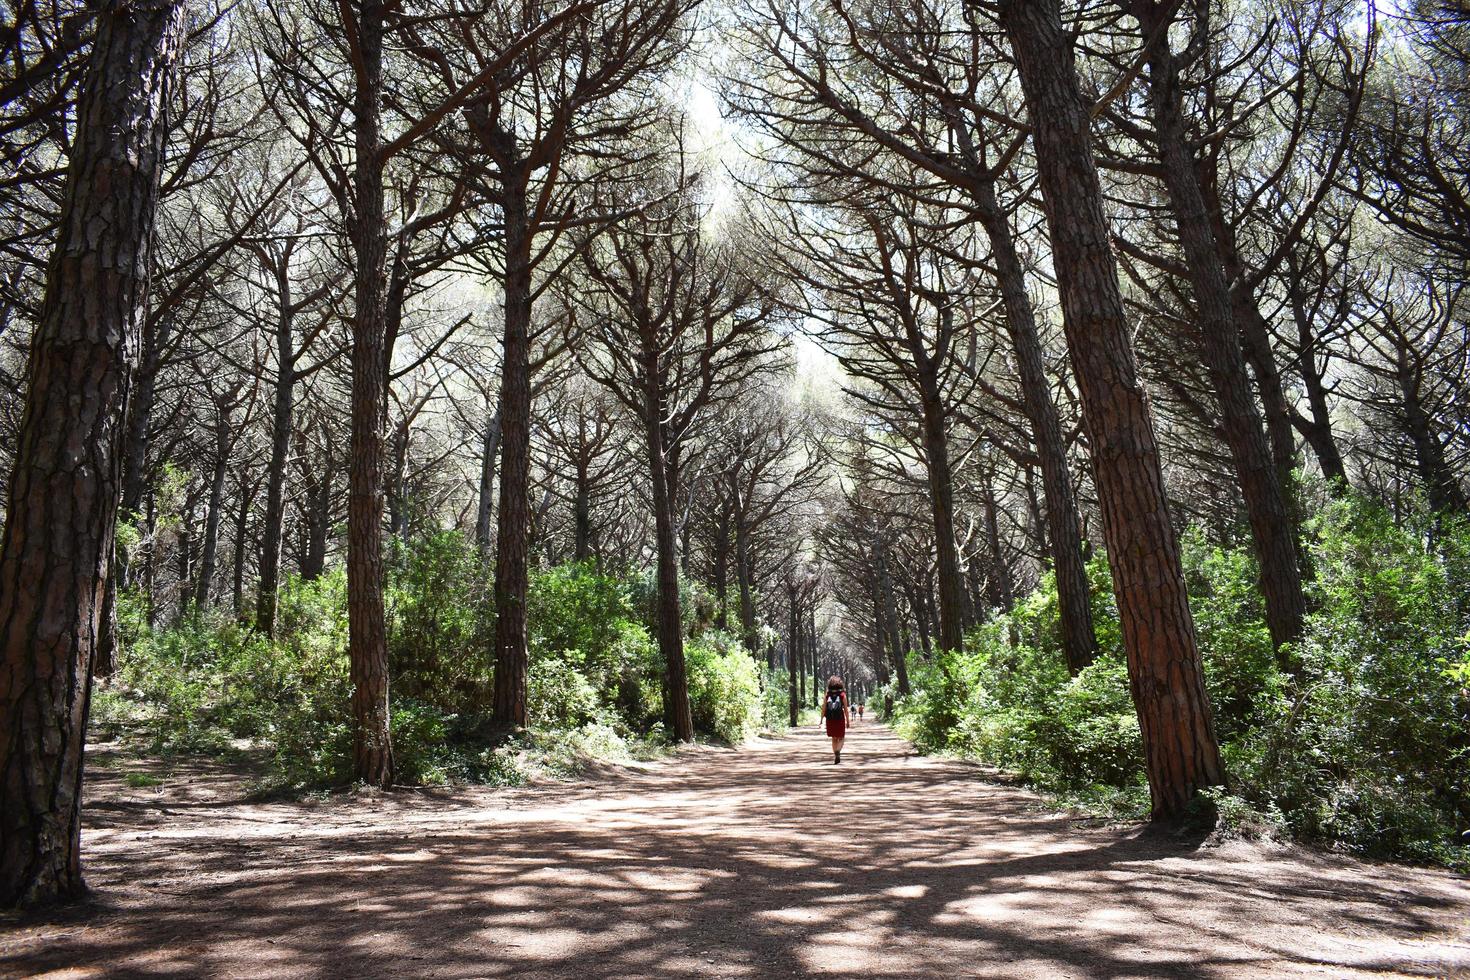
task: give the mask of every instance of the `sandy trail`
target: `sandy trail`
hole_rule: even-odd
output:
[[[972,766],[921,757],[883,728],[868,722],[857,730],[837,767],[814,729],[732,751],[696,748],[666,763],[602,774],[596,781],[507,791],[400,792],[302,803],[242,804],[223,775],[130,791],[116,774],[99,772],[86,813],[85,850],[93,900],[67,912],[0,920],[0,975],[64,977],[783,977],[825,974],[878,977],[1470,976],[1470,882],[1449,874],[1358,862],[1296,849],[1233,844],[1215,848],[1134,828],[1095,828],[1045,811],[1023,790],[981,781]]]

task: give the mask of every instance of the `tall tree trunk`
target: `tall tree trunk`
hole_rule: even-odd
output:
[[[1331,417],[1324,369],[1319,369],[1317,361],[1318,340],[1301,286],[1301,273],[1292,256],[1288,255],[1288,293],[1297,335],[1296,364],[1307,399],[1309,416],[1297,418],[1297,426],[1316,457],[1324,477],[1333,493],[1344,492],[1349,486],[1346,468],[1335,437]]]
[[[1218,174],[1202,160],[1196,160],[1197,181],[1205,200],[1215,245],[1230,287],[1230,299],[1244,356],[1254,372],[1277,478],[1299,527],[1300,509],[1295,492],[1296,447],[1291,424],[1291,407],[1275,356],[1270,327],[1262,315],[1235,237],[1235,230],[1227,221],[1218,193]]]
[[[1222,427],[1243,496],[1259,568],[1268,625],[1283,668],[1290,665],[1280,649],[1300,636],[1307,608],[1301,578],[1294,516],[1287,502],[1261,422],[1242,351],[1229,288],[1187,138],[1176,65],[1160,18],[1173,15],[1151,4],[1134,6],[1142,16],[1140,22],[1145,37],[1161,36],[1148,53],[1150,96],[1164,179],[1186,261],[1197,310],[1200,352],[1222,414]]]
[[[1410,352],[1402,346],[1397,353],[1396,377],[1402,401],[1404,428],[1414,450],[1417,471],[1425,490],[1430,508],[1434,513],[1465,514],[1470,508],[1464,491],[1447,461],[1443,446],[1421,395],[1418,372],[1410,360]]]
[[[901,629],[896,608],[894,583],[889,569],[886,540],[881,533],[874,536],[874,557],[877,567],[880,599],[878,613],[880,627],[886,622],[886,629],[891,641],[891,658],[898,682],[900,694],[906,696],[911,693],[906,666],[907,644],[901,641]]]
[[[644,423],[655,518],[657,558],[657,638],[665,666],[664,690],[666,699],[665,712],[671,724],[675,739],[684,742],[693,741],[694,733],[688,693],[678,578],[679,562],[668,468],[665,451],[661,400],[655,386],[658,375],[657,353],[645,354],[645,377],[649,379],[649,389],[645,394],[645,414]]]
[[[276,372],[271,425],[271,451],[267,479],[267,496],[257,582],[256,627],[267,636],[273,636],[279,584],[279,573],[285,509],[285,483],[292,432],[292,418],[294,403],[294,334],[290,312],[290,283],[283,264],[277,275],[277,285],[281,308],[276,325]]]
[[[247,485],[242,474],[240,492],[239,507],[235,515],[236,521],[236,531],[234,544],[232,594],[234,614],[238,620],[244,617],[244,574],[247,536],[249,516],[258,484]]]
[[[799,707],[798,676],[800,672],[800,659],[801,645],[800,641],[801,623],[798,593],[794,585],[788,584],[788,597],[790,609],[788,641],[788,657],[787,662],[789,706],[789,725],[794,728],[798,723]]]
[[[330,455],[325,466],[308,467],[304,491],[303,536],[299,560],[299,573],[303,581],[313,581],[321,576],[325,569],[327,546],[331,528],[332,485],[334,474],[334,467]],[[307,452],[307,442],[303,435],[298,452]]]
[[[1022,396],[1040,464],[1051,558],[1058,591],[1063,651],[1069,670],[1074,674],[1092,662],[1098,650],[1091,609],[1089,584],[1082,552],[1081,525],[1059,417],[1047,378],[1040,338],[1021,263],[1008,220],[997,199],[993,181],[981,181],[976,195],[979,217],[990,241],[1005,315],[1004,319],[1015,355]]]
[[[482,437],[482,450],[477,509],[475,540],[482,560],[488,561],[492,548],[492,521],[495,472],[501,434],[501,412],[498,404],[496,410],[487,420]]]
[[[529,663],[526,603],[529,584],[528,559],[532,518],[529,495],[531,400],[530,366],[531,276],[531,235],[523,182],[507,192],[503,209],[505,225],[505,282],[503,360],[499,410],[500,430],[501,476],[494,589],[496,614],[493,713],[497,724],[504,730],[520,730],[528,724],[527,691]]]
[[[359,4],[357,29],[360,61],[354,107],[356,164],[354,178],[356,201],[351,229],[355,256],[355,312],[352,325],[351,458],[349,469],[348,558],[349,656],[353,695],[355,777],[369,784],[388,788],[394,780],[394,762],[390,729],[388,661],[384,598],[384,566],[382,550],[383,496],[383,431],[386,419],[387,371],[385,299],[386,229],[380,131],[384,10],[381,0],[364,0]]]
[[[1014,590],[1009,569],[1003,551],[998,518],[998,506],[993,485],[992,472],[988,469],[983,473],[982,493],[983,515],[992,573],[989,577],[989,601],[1004,612],[1009,612],[1014,603]],[[1082,668],[1073,666],[1069,659],[1069,668],[1075,671]]]
[[[749,533],[744,516],[737,510],[734,521],[736,544],[736,567],[739,596],[739,615],[743,644],[750,653],[754,654],[756,647],[756,635],[755,614],[751,584],[752,572],[749,551]]]
[[[936,544],[939,603],[939,631],[940,649],[947,651],[959,651],[963,648],[965,615],[965,592],[954,533],[953,483],[943,408],[936,398],[926,398],[923,408],[923,443],[926,457],[931,509]]]
[[[209,491],[203,543],[194,598],[196,606],[203,608],[209,604],[217,557],[220,517],[224,502],[224,492],[231,446],[230,419],[221,419],[216,423],[215,458]]]
[[[137,521],[143,501],[147,480],[147,460],[150,439],[152,408],[155,399],[157,377],[162,361],[162,348],[168,338],[170,320],[166,317],[151,321],[145,315],[141,328],[141,356],[131,389],[125,424],[120,512],[126,520]],[[112,676],[117,669],[119,656],[116,628],[115,600],[117,588],[127,583],[129,556],[125,551],[115,553],[111,573],[106,583],[97,644],[93,662],[93,676],[104,678]]]
[[[573,559],[577,562],[586,562],[591,556],[591,482],[588,462],[585,457],[577,461],[575,478],[576,482],[573,507],[574,529],[574,546]]]
[[[731,518],[731,508],[728,502],[722,502],[719,517],[716,523],[712,546],[714,554],[713,563],[713,575],[717,606],[715,625],[722,630],[728,625],[727,601],[728,593],[729,543]]]
[[[182,43],[182,6],[167,0],[104,3],[96,16],[96,34],[81,88],[57,235],[29,360],[29,387],[19,431],[0,548],[0,907],[43,905],[83,893],[79,846],[82,763],[94,654],[121,490],[121,438],[144,312],[164,141],[170,74]]]
[[[1071,39],[1062,26],[1058,0],[1000,0],[1001,22],[1015,53],[1031,122],[1068,343],[1088,431],[1104,533],[1129,663],[1130,683],[1141,726],[1154,815],[1162,819],[1181,814],[1202,787],[1222,784],[1224,773],[1215,736],[1175,534],[1169,518],[1159,454],[1143,388],[1139,380],[1090,141],[1088,110],[1079,90]]]

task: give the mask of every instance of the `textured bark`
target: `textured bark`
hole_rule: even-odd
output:
[[[1432,512],[1460,515],[1470,512],[1470,504],[1446,458],[1443,445],[1421,394],[1418,371],[1406,346],[1401,346],[1397,353],[1398,359],[1395,375],[1402,400],[1404,427],[1414,449],[1416,466],[1427,495]]]
[[[1062,25],[1058,0],[1000,0],[1001,21],[1015,54],[1030,117],[1068,344],[1088,432],[1103,527],[1128,658],[1131,689],[1141,725],[1154,817],[1166,818],[1181,814],[1202,787],[1221,784],[1223,775],[1174,531],[1170,522],[1156,438],[1135,361],[1090,139],[1088,110],[1079,90],[1071,41]]]
[[[1047,539],[1057,585],[1064,658],[1074,674],[1092,662],[1098,652],[1080,530],[1080,521],[1059,415],[1051,395],[1035,315],[1026,288],[1025,277],[1008,220],[1000,206],[992,181],[981,181],[974,196],[980,219],[990,242],[1005,315],[1005,323],[1015,356],[1022,396],[1040,464],[1046,508]]]
[[[739,616],[741,627],[742,641],[747,651],[753,655],[756,650],[757,639],[756,630],[756,615],[753,598],[751,581],[752,577],[751,558],[749,552],[749,531],[742,515],[737,514],[735,521],[736,553],[736,566],[739,602]]]
[[[799,704],[798,697],[798,675],[800,671],[800,650],[801,618],[797,591],[794,586],[788,584],[788,596],[790,612],[788,638],[788,659],[787,663],[789,706],[789,725],[794,728],[798,723]]]
[[[121,437],[133,373],[137,367],[161,164],[170,73],[182,42],[182,8],[174,2],[135,1],[104,4],[97,14],[94,44],[77,104],[77,117],[56,241],[29,361],[30,386],[19,431],[0,553],[0,906],[40,905],[68,898],[84,891],[79,852],[79,817],[83,750],[94,656],[121,487]]]
[[[276,271],[279,311],[275,329],[276,363],[271,431],[271,451],[268,475],[265,521],[263,526],[257,585],[256,627],[268,636],[273,635],[279,583],[279,570],[285,508],[285,482],[291,436],[294,399],[294,332],[288,263],[282,260]]]
[[[592,557],[591,498],[592,490],[589,463],[585,457],[578,459],[575,471],[575,484],[573,506],[574,541],[573,560],[577,562],[584,562]]]
[[[937,398],[927,401],[923,407],[923,443],[925,451],[938,566],[939,642],[942,651],[959,651],[963,648],[965,617],[965,590],[954,533],[953,481],[942,406]]]
[[[1255,376],[1278,480],[1298,522],[1300,517],[1295,495],[1296,446],[1291,423],[1292,411],[1281,373],[1276,361],[1270,327],[1261,313],[1235,235],[1235,230],[1227,221],[1218,193],[1217,178],[1203,160],[1195,160],[1196,179],[1205,200],[1215,245],[1230,289],[1230,301],[1238,329],[1242,351]]]
[[[1345,491],[1349,485],[1345,464],[1336,440],[1332,425],[1324,367],[1319,368],[1317,358],[1318,342],[1301,284],[1301,273],[1290,254],[1287,259],[1289,272],[1287,286],[1297,336],[1296,363],[1308,404],[1308,416],[1294,416],[1297,427],[1310,447],[1331,490],[1336,494]]]
[[[244,572],[249,518],[258,484],[252,484],[241,489],[238,509],[235,513],[235,531],[232,582],[232,608],[237,619],[244,619]]]
[[[360,50],[354,106],[356,163],[354,181],[356,197],[351,233],[355,256],[355,311],[352,325],[351,448],[348,512],[348,593],[350,674],[353,686],[354,775],[369,785],[389,787],[395,778],[390,729],[387,642],[383,586],[382,526],[384,509],[382,479],[387,387],[387,326],[385,296],[386,237],[380,127],[384,7],[379,0],[367,0],[358,6],[357,29]]]
[[[714,553],[713,564],[713,576],[717,607],[714,623],[718,627],[723,630],[728,624],[728,611],[727,613],[730,526],[732,517],[730,502],[722,501],[720,509],[720,515],[716,523],[712,548]]]
[[[531,403],[530,363],[531,273],[531,235],[523,186],[519,192],[508,190],[504,200],[505,258],[503,363],[499,405],[501,474],[494,587],[496,615],[495,642],[496,659],[493,712],[497,724],[507,730],[523,729],[529,722],[526,695],[529,664],[526,603],[529,584],[528,557],[532,519],[529,492]]]
[[[224,505],[224,492],[230,451],[234,441],[230,429],[232,419],[223,415],[216,421],[215,444],[215,457],[211,477],[202,549],[194,597],[197,606],[204,607],[210,602],[212,582],[216,566],[221,511]]]
[[[982,504],[987,544],[992,571],[988,578],[988,599],[991,604],[1008,613],[1014,604],[1014,589],[1007,561],[1003,552],[998,519],[998,506],[995,496],[990,472],[986,472],[983,477],[982,492]],[[1073,666],[1069,657],[1069,668],[1074,672],[1087,665]]]
[[[140,359],[130,390],[125,424],[120,512],[125,519],[135,520],[142,505],[147,484],[147,458],[150,441],[152,408],[156,395],[157,375],[162,362],[161,348],[167,341],[170,323],[166,318],[151,323],[146,316],[141,326]],[[100,678],[111,677],[117,669],[119,657],[116,627],[115,601],[117,588],[128,581],[128,556],[125,552],[116,552],[105,588],[99,633],[93,664],[93,675]]]
[[[657,639],[665,665],[664,689],[666,702],[665,711],[671,725],[673,737],[678,741],[691,742],[694,736],[683,645],[682,620],[678,581],[679,563],[668,465],[664,446],[662,406],[656,390],[645,392],[644,429],[650,467],[651,494],[655,519],[657,566]],[[659,376],[656,351],[645,351],[645,376],[652,387]]]
[[[335,454],[329,452],[325,461],[319,455],[314,465],[308,468],[305,478],[302,538],[300,546],[299,572],[303,581],[312,581],[320,577],[325,570],[327,547],[331,529],[333,483],[336,471]],[[307,452],[307,440],[301,435],[301,453]]]
[[[1244,500],[1260,574],[1268,627],[1277,648],[1300,637],[1306,611],[1293,518],[1260,418],[1240,342],[1230,290],[1198,179],[1197,164],[1189,147],[1174,56],[1165,37],[1152,45],[1148,56],[1151,105],[1165,184],[1192,286],[1197,314],[1200,353],[1222,415],[1221,425]],[[1161,35],[1168,12],[1151,4],[1135,4],[1145,36]]]
[[[880,599],[877,613],[880,624],[880,634],[886,620],[886,630],[891,642],[890,655],[901,695],[908,696],[911,692],[906,666],[906,644],[901,644],[898,624],[899,620],[894,599],[894,585],[889,568],[886,542],[880,533],[874,537],[874,556],[877,567]]]
[[[501,432],[501,416],[499,407],[487,420],[483,434],[475,538],[481,558],[488,561],[493,545],[492,530],[494,484]]]
[[[1324,477],[1334,492],[1340,492],[1349,486],[1345,463],[1337,444],[1332,424],[1324,377],[1316,369],[1310,347],[1306,346],[1298,356],[1299,366],[1310,415],[1299,422],[1298,427],[1316,457]]]

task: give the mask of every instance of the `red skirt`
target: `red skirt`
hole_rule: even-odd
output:
[[[836,720],[826,719],[826,733],[828,737],[839,738],[845,737],[846,722],[845,717]]]

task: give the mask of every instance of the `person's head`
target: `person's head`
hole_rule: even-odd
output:
[[[828,691],[831,692],[844,690],[844,685],[842,679],[837,675],[833,675],[829,678],[828,687]]]

